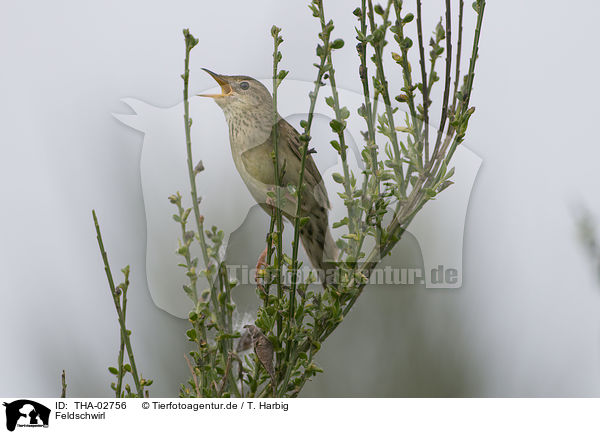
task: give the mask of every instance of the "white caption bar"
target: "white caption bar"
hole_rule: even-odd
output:
[[[600,420],[597,416],[600,399],[294,399],[170,399],[158,398],[136,399],[84,399],[6,398],[0,421],[10,430],[18,433],[37,432],[84,433],[133,432],[146,429],[155,432],[183,432],[188,429],[197,432],[247,432],[289,434],[333,430],[346,433],[364,432],[449,433],[524,433],[541,432],[545,434],[573,432],[580,433],[600,433]],[[30,429],[35,427],[42,428],[46,426],[42,431]]]

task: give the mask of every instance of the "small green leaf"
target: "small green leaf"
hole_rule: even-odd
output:
[[[348,217],[344,217],[343,219],[338,222],[334,222],[333,224],[333,228],[337,228],[348,224]]]
[[[406,94],[401,94],[395,97],[395,98],[398,102],[403,103],[408,102],[409,98]]]
[[[332,178],[333,176],[334,181],[341,184],[344,182],[344,178],[341,174],[336,172],[337,173],[333,173]]]
[[[194,329],[190,329],[188,330],[187,330],[186,334],[191,342],[196,340],[196,330]]]
[[[437,25],[435,31],[436,41],[439,42],[444,39],[445,39],[445,32],[441,19],[440,20]]]
[[[187,295],[191,297],[193,296],[193,290],[187,285],[183,285],[183,288]]]
[[[340,49],[344,46],[344,42],[343,39],[337,39],[333,41],[331,45],[333,49]]]
[[[301,227],[302,227],[308,223],[310,219],[310,217],[301,217],[299,221],[300,228]]]
[[[330,122],[330,126],[334,132],[338,133],[338,134],[342,132],[345,128],[345,127],[344,123],[341,122],[336,119],[332,119]]]

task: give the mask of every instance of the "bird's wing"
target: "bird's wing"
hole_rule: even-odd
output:
[[[331,208],[327,192],[321,175],[310,153],[309,149],[306,158],[304,180],[311,189],[315,198],[320,205],[328,209]],[[302,156],[301,150],[303,145],[300,139],[300,135],[295,128],[284,119],[280,119],[278,123],[279,133],[280,138],[287,138],[287,144],[293,155],[301,162]]]

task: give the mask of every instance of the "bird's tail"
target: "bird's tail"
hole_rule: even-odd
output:
[[[338,250],[331,234],[328,222],[328,214],[326,209],[321,208],[318,213],[312,213],[308,222],[301,228],[300,233],[301,241],[313,267],[318,271],[320,279],[324,286],[327,284],[335,286],[337,281],[334,271],[336,270],[336,263],[338,255]]]

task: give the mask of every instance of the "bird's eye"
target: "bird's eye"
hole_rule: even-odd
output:
[[[249,87],[249,83],[245,81],[244,81],[240,83],[240,88],[243,90],[247,90]]]

